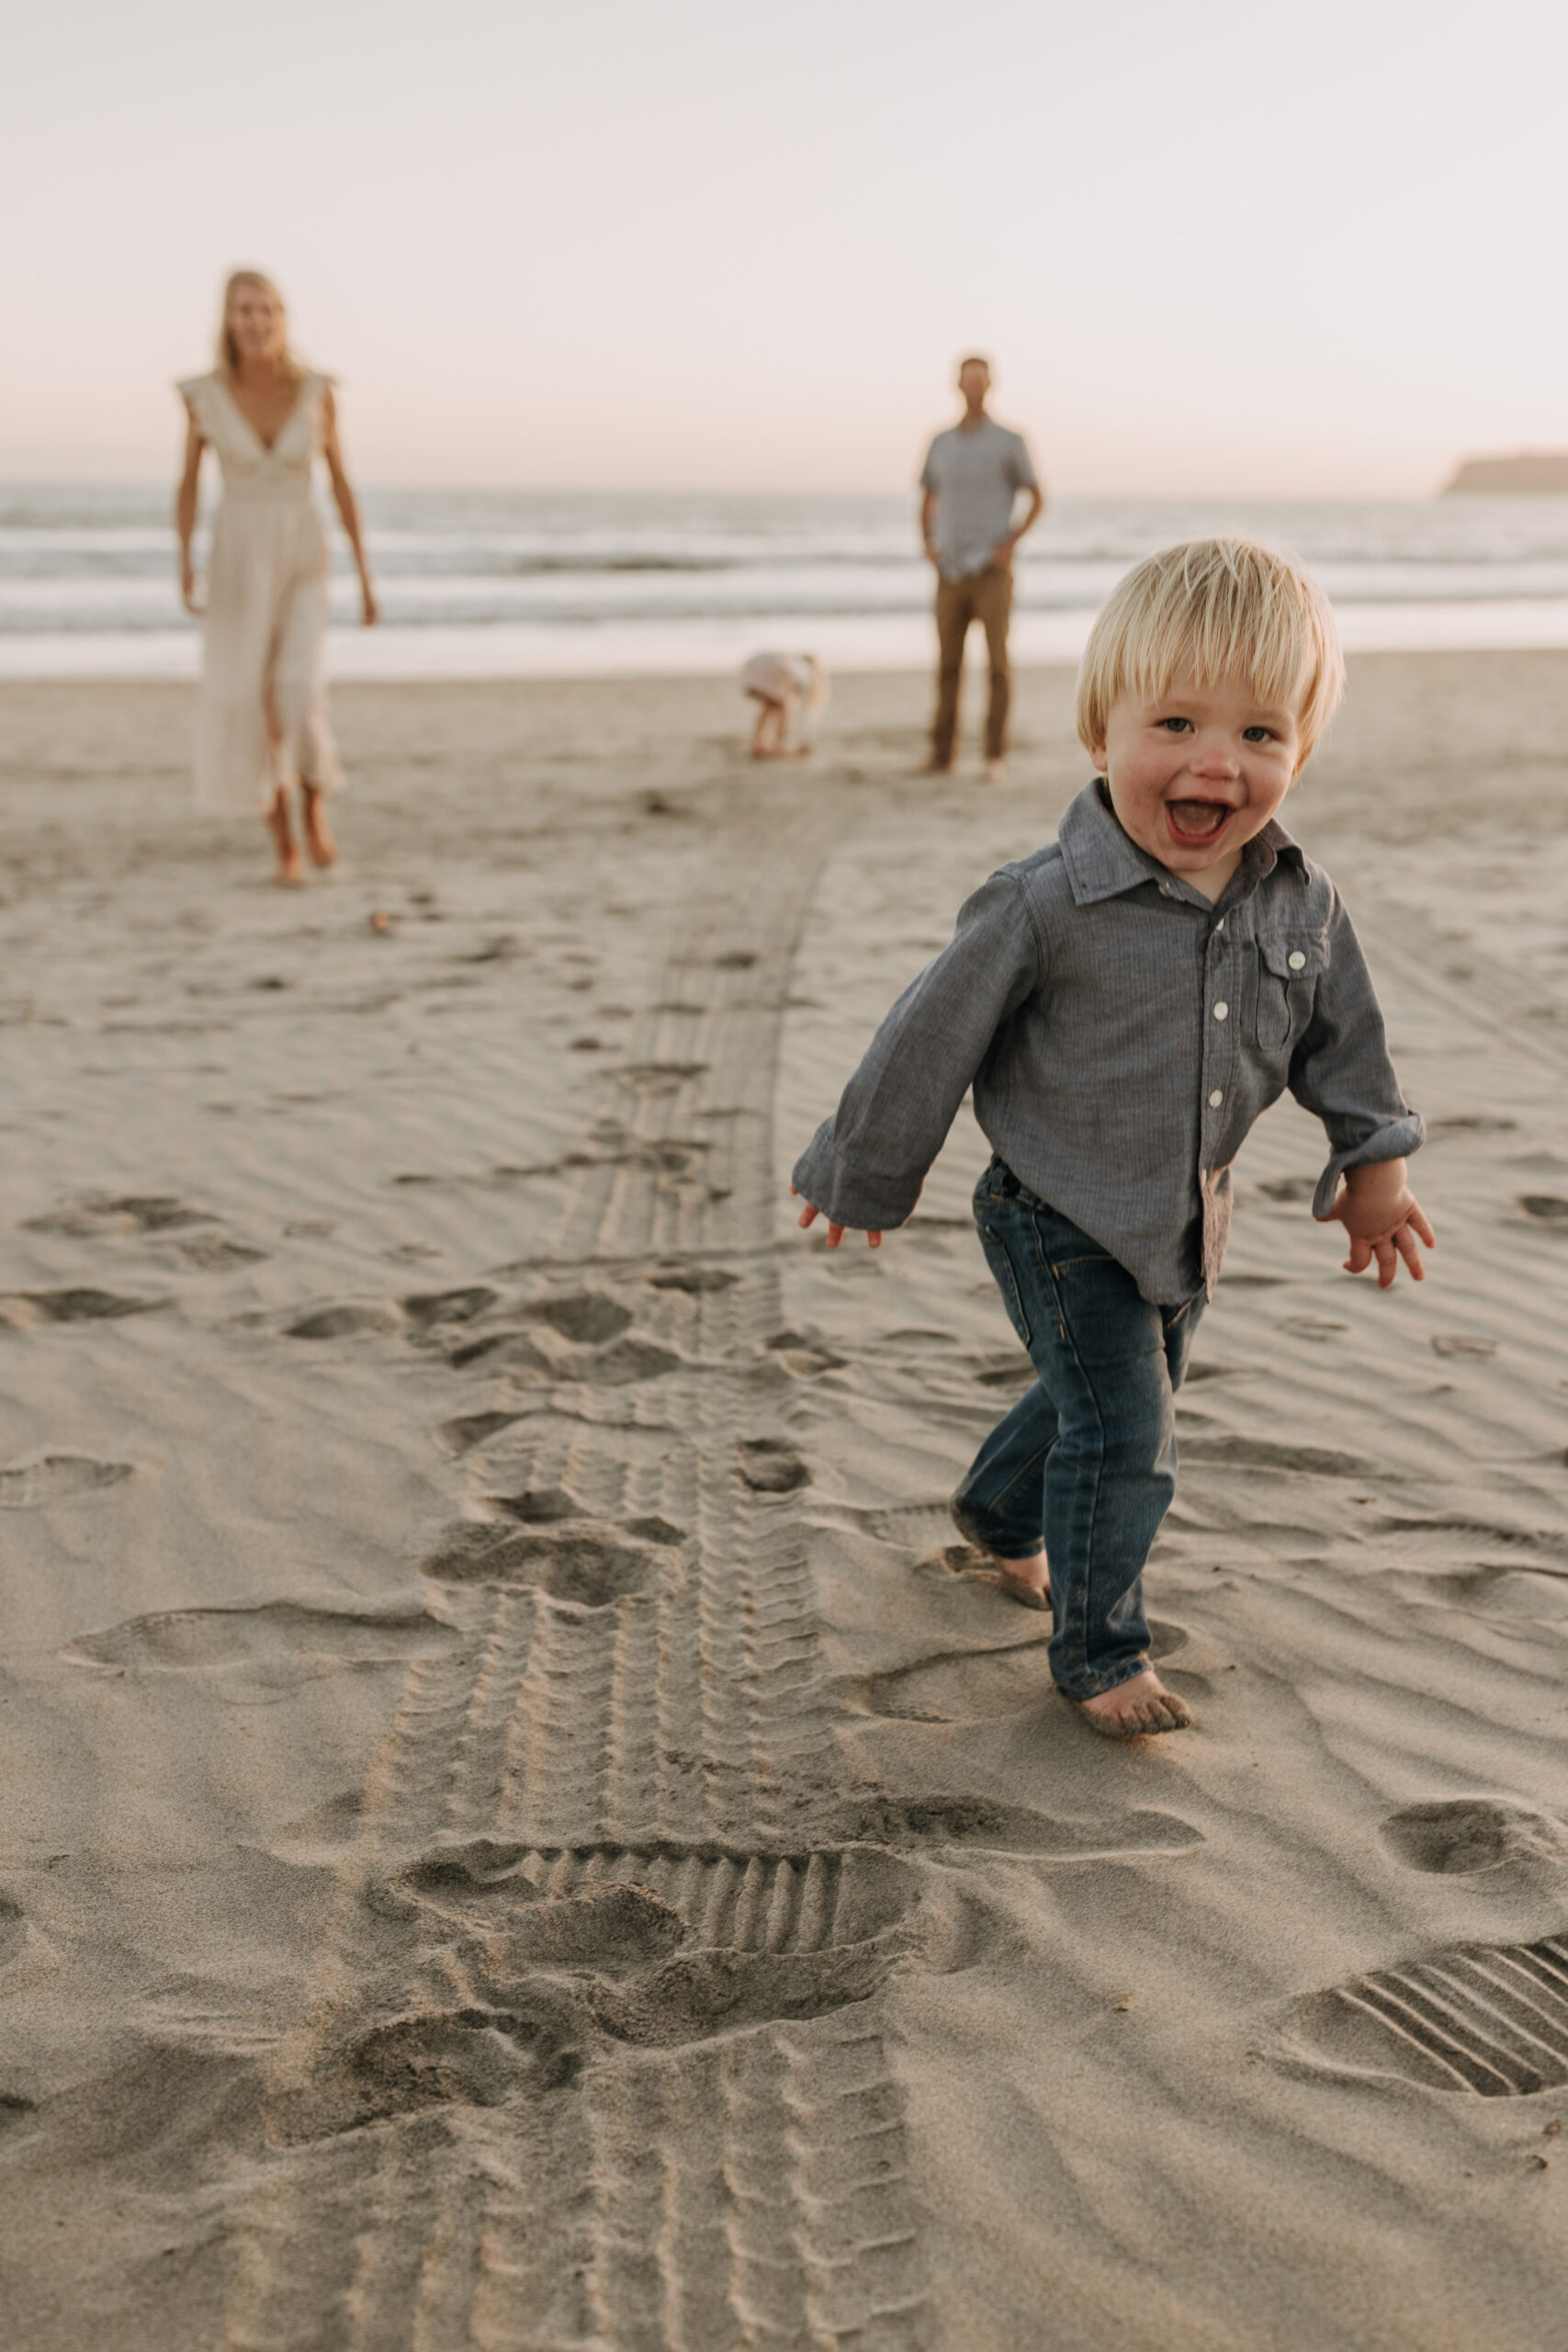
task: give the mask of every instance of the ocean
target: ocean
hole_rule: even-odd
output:
[[[762,648],[811,650],[835,669],[920,667],[931,658],[931,574],[916,550],[915,495],[820,496],[371,490],[363,499],[384,621],[370,633],[353,626],[355,590],[335,521],[332,671],[337,677],[430,679],[727,671]],[[1348,647],[1383,649],[1568,646],[1568,497],[1469,497],[1423,503],[1344,503],[1063,499],[1020,551],[1012,645],[1021,662],[1076,659],[1094,613],[1119,576],[1145,552],[1180,537],[1235,526],[1297,551],[1332,596]],[[177,604],[169,489],[0,486],[0,678],[187,678],[198,668],[200,634]]]

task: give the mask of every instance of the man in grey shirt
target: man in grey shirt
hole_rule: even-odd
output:
[[[1007,648],[1012,587],[1011,562],[1014,548],[1038,517],[1045,503],[1023,436],[999,424],[986,411],[991,372],[984,357],[969,356],[961,365],[957,379],[965,408],[960,423],[934,437],[921,472],[921,529],[925,553],[939,571],[935,611],[939,640],[939,685],[929,768],[943,773],[953,766],[964,646],[970,624],[977,619],[985,629],[990,673],[985,745],[987,775],[998,781],[1004,774],[1010,683]],[[1015,524],[1014,511],[1020,491],[1028,494],[1029,505]]]

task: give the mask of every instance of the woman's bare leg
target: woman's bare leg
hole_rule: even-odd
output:
[[[278,861],[276,879],[280,883],[292,886],[303,882],[303,868],[299,849],[292,836],[286,787],[279,785],[266,812],[265,820],[276,848]]]
[[[317,786],[301,778],[302,827],[312,863],[319,868],[327,868],[334,865],[337,854],[335,842],[326,817],[324,793]]]

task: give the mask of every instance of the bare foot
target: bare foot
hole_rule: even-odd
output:
[[[335,842],[326,818],[323,795],[319,788],[302,783],[303,829],[312,863],[319,868],[328,868],[335,863],[337,852]]]
[[[1031,1609],[1050,1611],[1051,1591],[1046,1555],[1043,1552],[1026,1559],[996,1559],[996,1566],[1000,1569],[1003,1586],[1012,1599]]]
[[[1166,1690],[1153,1670],[1147,1668],[1102,1695],[1075,1702],[1093,1729],[1106,1737],[1123,1739],[1177,1730],[1191,1725],[1191,1713],[1178,1695]]]

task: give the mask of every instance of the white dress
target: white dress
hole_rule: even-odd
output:
[[[178,383],[202,438],[216,451],[224,491],[212,527],[196,762],[196,804],[213,814],[249,814],[267,808],[279,783],[298,777],[325,791],[344,781],[326,709],[323,655],[328,613],[328,548],[322,519],[312,494],[312,466],[321,446],[323,404],[330,379],[316,374],[302,378],[296,404],[269,450],[240,410],[220,376],[213,374]],[[270,706],[282,738],[274,749],[266,724]]]

